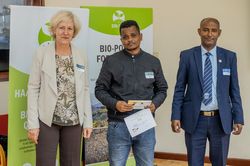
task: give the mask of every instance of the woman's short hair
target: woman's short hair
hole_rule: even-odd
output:
[[[76,15],[75,15],[70,11],[62,10],[58,12],[54,15],[52,17],[50,21],[50,23],[49,30],[53,38],[55,39],[56,36],[55,35],[53,31],[57,28],[58,24],[59,24],[63,21],[65,21],[72,20],[74,25],[74,31],[73,38],[78,34],[81,28],[81,25],[79,20]]]

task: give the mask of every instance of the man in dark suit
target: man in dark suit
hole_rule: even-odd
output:
[[[181,52],[179,66],[173,99],[172,108],[171,125],[173,132],[179,133],[181,128],[185,130],[185,141],[187,149],[188,159],[189,166],[203,166],[206,146],[206,141],[209,140],[210,153],[209,154],[210,160],[213,166],[222,166],[226,165],[231,131],[233,130],[233,134],[238,135],[240,134],[244,123],[243,117],[243,113],[238,80],[236,53],[217,46],[216,47],[217,40],[221,33],[220,24],[218,20],[214,18],[206,18],[201,21],[198,33],[201,39],[201,45]]]

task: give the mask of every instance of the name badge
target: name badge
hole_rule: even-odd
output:
[[[148,79],[153,79],[154,77],[154,72],[145,72],[145,78]]]
[[[84,72],[85,70],[85,66],[84,65],[76,64],[76,69],[81,72]]]
[[[230,74],[230,69],[226,68],[224,68],[223,71],[223,75],[228,76],[230,76],[231,72]]]

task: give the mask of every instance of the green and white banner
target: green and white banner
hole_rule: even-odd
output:
[[[57,8],[38,7],[18,6],[11,6],[10,49],[10,58],[9,81],[9,109],[8,114],[9,118],[8,127],[8,165],[13,166],[35,166],[35,146],[27,138],[27,116],[26,112],[27,108],[27,86],[32,60],[36,49],[41,45],[48,45],[52,39],[48,30],[49,20],[54,14],[60,10],[70,10],[81,20],[82,28],[78,35],[73,41],[74,45],[81,49],[86,50],[87,48],[87,43],[89,16],[89,9]]]
[[[107,126],[107,111],[105,107],[95,98],[94,91],[95,83],[100,71],[103,62],[106,56],[108,56],[123,49],[120,39],[119,29],[120,23],[126,20],[136,20],[140,26],[141,32],[143,35],[143,40],[141,44],[141,47],[143,50],[153,54],[153,12],[152,8],[135,8],[113,7],[88,7],[83,6],[82,8],[88,8],[90,13],[89,17],[88,50],[88,55],[90,74],[89,73],[90,81],[90,88],[92,107],[93,116],[94,124],[95,129],[94,130],[91,139],[87,140],[85,145],[86,157],[86,163],[94,163],[108,160],[108,151],[106,138]]]
[[[78,9],[68,8],[59,8],[16,6],[11,6],[11,21],[10,44],[10,59],[9,82],[9,113],[8,150],[8,165],[13,166],[35,166],[35,146],[27,138],[26,124],[27,118],[26,113],[27,105],[27,86],[29,74],[33,56],[39,45],[44,45],[49,44],[52,39],[48,31],[49,20],[57,11],[62,9],[69,10],[78,16],[82,24],[82,28],[79,34],[72,42],[80,49],[87,50],[89,62],[89,76],[93,116],[95,129],[91,138],[86,141],[86,163],[97,163],[108,159],[106,136],[107,126],[107,112],[105,107],[95,98],[94,93],[95,82],[98,76],[103,61],[105,57],[123,49],[120,41],[119,30],[120,23],[125,20],[133,19],[137,21],[141,29],[143,36],[143,40],[141,45],[142,49],[152,54],[153,52],[153,12],[151,8],[130,8],[108,7],[83,7]]]

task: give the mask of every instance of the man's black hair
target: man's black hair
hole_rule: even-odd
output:
[[[139,33],[140,33],[140,28],[136,21],[134,20],[127,20],[123,22],[120,24],[120,35],[121,33],[121,29],[126,28],[128,28],[132,26],[135,26]]]

